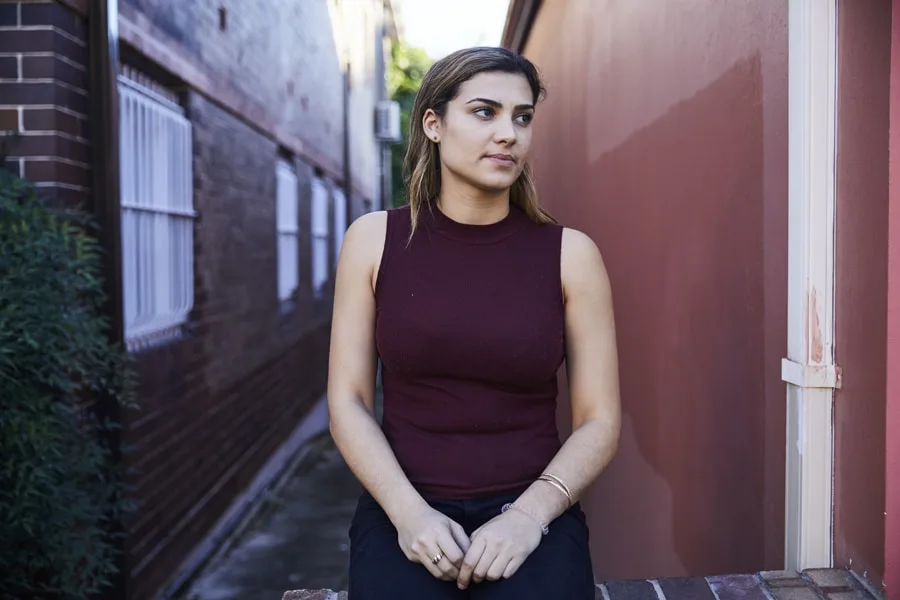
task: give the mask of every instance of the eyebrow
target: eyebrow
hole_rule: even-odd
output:
[[[477,102],[481,102],[495,108],[502,108],[502,104],[498,101],[480,97],[476,97],[465,103],[469,104]],[[531,104],[522,104],[515,107],[516,110],[521,110],[526,109],[533,110],[535,105]]]

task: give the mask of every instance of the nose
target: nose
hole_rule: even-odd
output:
[[[517,134],[515,126],[512,119],[501,118],[496,120],[497,126],[494,137],[496,142],[506,145],[512,145],[516,140]]]

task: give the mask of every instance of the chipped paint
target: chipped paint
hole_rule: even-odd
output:
[[[807,336],[809,355],[809,362],[822,364],[824,356],[824,345],[822,339],[822,333],[817,302],[817,292],[814,286],[807,291],[806,310],[807,308]]]

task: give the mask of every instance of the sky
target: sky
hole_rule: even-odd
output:
[[[402,0],[402,17],[404,37],[408,44],[422,48],[432,59],[436,60],[457,49],[478,45],[499,45],[509,3],[509,0],[453,0],[449,3],[445,0]]]

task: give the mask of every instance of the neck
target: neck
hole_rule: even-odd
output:
[[[510,198],[509,189],[494,192],[480,189],[461,181],[452,175],[444,173],[442,178],[441,191],[438,200],[438,206],[442,213],[451,219],[460,223],[476,225],[485,225],[498,222],[508,215],[510,207]]]

